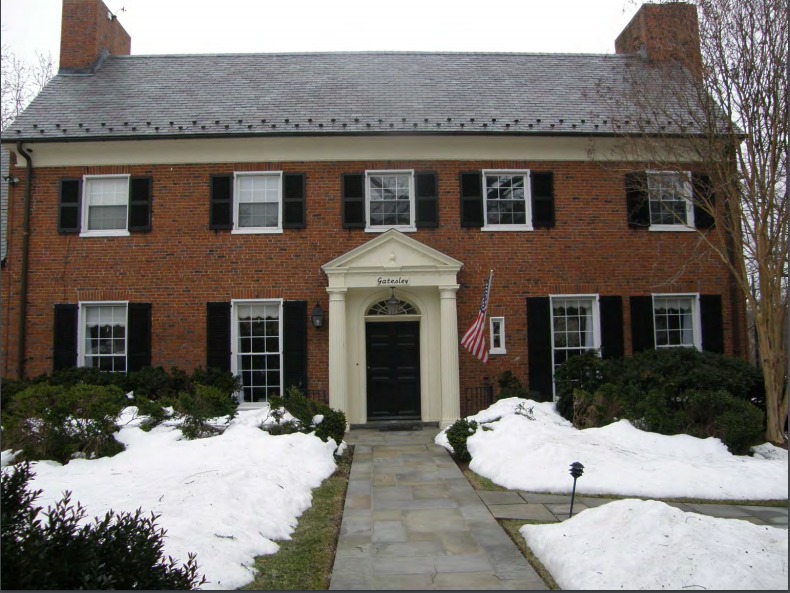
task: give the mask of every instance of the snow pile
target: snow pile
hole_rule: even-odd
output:
[[[577,482],[577,493],[666,498],[696,498],[733,500],[788,499],[788,451],[767,445],[760,446],[755,457],[733,456],[717,438],[700,439],[686,435],[668,436],[639,430],[625,419],[604,427],[578,430],[556,412],[553,403],[542,403],[510,397],[469,418],[485,425],[468,439],[467,447],[472,457],[469,469],[509,489],[537,492],[570,493],[573,483],[568,468],[576,460],[584,465],[584,474]],[[436,442],[451,450],[444,431],[437,436]]]
[[[562,589],[641,589],[786,590],[788,581],[788,531],[780,528],[754,525],[742,520],[714,518],[681,511],[661,502],[626,499],[583,511],[563,523],[548,525],[524,525],[520,530],[527,543]]]
[[[272,436],[258,428],[269,412],[265,409],[241,411],[221,435],[192,441],[182,440],[181,431],[172,426],[159,426],[146,433],[137,426],[141,419],[129,408],[123,413],[124,426],[115,437],[127,447],[125,451],[113,457],[90,460],[74,460],[63,466],[50,460],[32,464],[35,475],[29,487],[45,490],[37,503],[45,508],[61,498],[63,491],[71,490],[73,502],[79,501],[87,509],[88,517],[103,516],[108,510],[132,512],[138,508],[161,515],[156,524],[166,530],[165,553],[185,563],[189,552],[196,553],[200,571],[209,579],[203,588],[228,589],[241,587],[252,580],[254,556],[276,553],[278,547],[274,540],[289,540],[299,516],[312,504],[311,491],[335,471],[334,440],[325,443],[313,435],[296,434]]]

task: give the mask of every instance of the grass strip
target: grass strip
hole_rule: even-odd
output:
[[[560,588],[550,573],[527,545],[519,530],[524,525],[531,522],[526,520],[499,519],[498,522],[507,533],[526,559],[541,578],[550,590],[559,590]]]
[[[312,505],[300,518],[290,541],[279,542],[280,548],[276,554],[257,557],[254,564],[259,573],[255,580],[243,588],[250,590],[328,590],[342,518],[345,498],[353,454],[353,446],[349,446],[338,461],[336,472],[312,492]]]

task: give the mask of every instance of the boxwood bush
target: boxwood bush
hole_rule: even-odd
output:
[[[592,352],[569,359],[557,369],[556,374],[559,413],[579,428],[601,426],[625,417],[642,429],[663,434],[688,434],[702,438],[712,436],[720,438],[733,454],[747,454],[752,445],[759,443],[764,429],[764,390],[761,373],[744,361],[717,354],[682,348],[645,351],[625,360],[602,360]]]
[[[470,461],[471,457],[467,448],[467,441],[469,437],[475,433],[478,427],[478,423],[473,420],[469,420],[462,418],[453,423],[447,430],[447,438],[449,443],[453,449],[456,458],[462,461]]]
[[[284,434],[298,431],[306,433],[313,432],[326,443],[331,437],[339,447],[345,435],[347,421],[344,412],[330,408],[326,404],[307,398],[297,387],[291,386],[282,397],[275,397],[269,398],[269,404],[278,423],[266,428],[271,434]],[[282,415],[276,412],[280,409],[286,409],[297,421],[281,422]],[[313,425],[313,419],[317,416],[323,416],[322,421],[316,425]]]

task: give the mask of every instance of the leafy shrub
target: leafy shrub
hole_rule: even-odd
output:
[[[76,385],[72,386],[35,384],[16,395],[4,414],[4,445],[23,450],[23,459],[54,459],[64,464],[76,455],[91,457],[112,456],[124,448],[113,436],[117,429],[115,423],[118,413],[129,403],[122,390],[115,386]]]
[[[231,418],[235,417],[239,403],[237,399],[233,394],[228,394],[219,388],[195,384],[192,390],[181,392],[175,402],[175,412],[184,419],[181,429],[185,437],[189,439],[199,438],[215,434],[219,431],[207,421],[214,418],[229,416]]]
[[[457,458],[462,461],[470,461],[471,457],[467,448],[467,439],[477,431],[478,424],[475,420],[470,421],[465,418],[461,418],[451,425],[448,429],[446,434],[449,442]]]
[[[692,349],[676,348],[643,352],[622,361],[602,361],[593,355],[587,354],[571,358],[558,369],[555,376],[562,380],[556,385],[559,396],[558,410],[579,428],[601,426],[619,418],[628,418],[640,429],[663,434],[683,433],[702,438],[719,437],[734,454],[746,454],[750,446],[760,441],[765,416],[758,406],[764,399],[763,383],[759,372],[743,361]],[[568,385],[587,386],[574,389],[569,396]]]
[[[241,382],[239,376],[234,376],[231,372],[222,370],[212,367],[205,369],[198,367],[189,378],[189,382],[193,385],[198,384],[214,387],[230,395],[237,393],[241,388]],[[177,372],[174,368],[173,372]]]
[[[71,507],[69,492],[44,514],[45,520],[38,518],[43,508],[34,504],[42,491],[28,491],[28,482],[33,475],[28,463],[3,471],[0,506],[2,530],[1,585],[3,589],[194,589],[205,583],[205,577],[200,578],[195,556],[190,554],[187,562],[180,567],[172,557],[163,558],[163,538],[166,532],[155,525],[158,516],[143,517],[140,508],[133,514],[108,512],[102,520],[96,518],[92,524],[81,524],[86,514],[83,506]]]
[[[578,390],[588,393],[594,393],[606,380],[612,374],[610,368],[614,364],[610,361],[601,359],[596,351],[590,351],[568,358],[555,372],[555,380],[557,401],[556,406],[558,413],[570,422],[574,420],[574,391]]]
[[[345,435],[347,421],[344,412],[333,409],[323,403],[307,398],[297,387],[293,386],[285,391],[284,397],[269,397],[269,405],[277,424],[265,428],[272,434],[286,434],[297,431],[306,433],[313,432],[326,443],[331,437],[339,447]],[[287,410],[297,421],[281,422],[282,413],[277,411],[281,408]],[[317,426],[313,426],[313,418],[318,415],[323,416],[323,419]],[[290,426],[284,427],[283,426],[290,422]]]

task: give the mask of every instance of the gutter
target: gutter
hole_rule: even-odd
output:
[[[19,327],[18,334],[18,347],[17,378],[21,380],[25,377],[26,326],[28,279],[28,264],[31,206],[32,180],[33,171],[32,162],[32,155],[22,147],[22,142],[17,142],[16,147],[17,152],[26,160],[25,192],[23,205],[24,209],[20,278]]]

